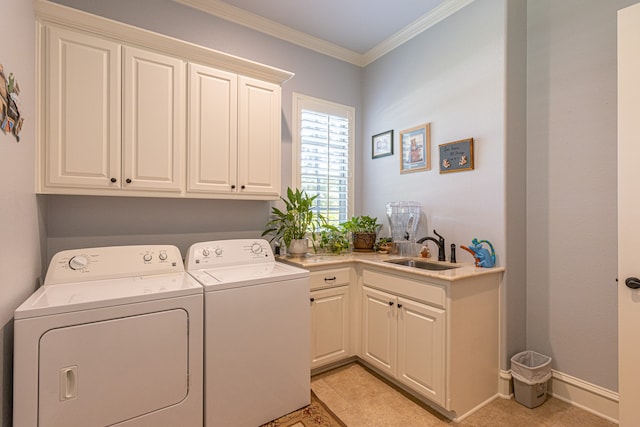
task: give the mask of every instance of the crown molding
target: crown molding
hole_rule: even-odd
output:
[[[430,28],[445,19],[474,1],[475,0],[447,0],[408,26],[394,34],[364,54],[362,62],[365,66],[371,63]]]
[[[443,3],[408,26],[382,42],[364,54],[356,52],[297,30],[237,7],[228,4],[221,0],[172,0],[175,2],[209,14],[300,46],[358,66],[363,67],[371,63],[469,4],[475,0],[447,0]]]
[[[219,0],[174,0],[174,2],[193,8],[236,24],[241,25],[260,32],[327,55],[362,67],[362,55],[350,50],[300,31],[296,30],[284,25],[231,5]]]
[[[278,84],[282,84],[293,77],[294,73],[191,43],[95,15],[45,0],[34,0],[34,10],[37,20],[41,23],[55,24],[113,40],[120,43],[136,46],[164,53],[188,61],[196,62],[242,75]]]

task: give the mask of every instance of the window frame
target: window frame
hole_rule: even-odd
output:
[[[301,188],[301,113],[303,109],[315,111],[331,115],[346,117],[349,123],[348,152],[348,166],[347,189],[348,193],[347,204],[347,218],[352,218],[354,211],[355,198],[354,189],[354,177],[355,155],[356,151],[355,146],[355,107],[349,106],[294,92],[292,106],[293,106],[292,135],[292,179],[293,187],[297,188]]]

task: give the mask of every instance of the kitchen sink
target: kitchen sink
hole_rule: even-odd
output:
[[[439,271],[452,269],[459,268],[458,266],[449,265],[425,261],[410,259],[392,259],[384,261],[386,262],[415,268],[417,268],[426,270]]]

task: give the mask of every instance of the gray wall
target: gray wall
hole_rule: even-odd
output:
[[[423,215],[417,236],[433,235],[433,228],[446,238],[448,260],[450,243],[469,245],[474,237],[491,240],[496,250],[498,265],[509,267],[505,224],[506,200],[506,77],[507,61],[506,40],[507,2],[502,0],[477,0],[455,14],[366,67],[363,82],[363,93],[365,106],[363,144],[370,144],[370,136],[394,128],[395,145],[393,156],[374,159],[367,152],[362,158],[363,211],[383,219],[386,231],[385,204],[396,199],[421,202]],[[400,175],[400,131],[426,122],[431,122],[431,170]],[[438,145],[470,137],[474,139],[475,170],[440,174]],[[501,366],[508,370],[507,355],[524,346],[525,313],[523,309],[517,309],[502,318],[503,335],[510,324],[514,339],[502,340]],[[524,269],[515,267],[519,263],[514,259],[514,268],[509,270],[510,280],[502,283],[502,305],[507,307],[507,298],[515,293],[523,306],[524,296]],[[513,181],[516,194],[524,195],[524,156],[514,157],[520,166],[521,178]],[[461,262],[474,262],[470,254],[458,248],[456,258]],[[524,236],[524,222],[514,224],[518,235]],[[512,103],[524,104],[524,89]],[[524,22],[524,2],[518,1],[521,11],[517,17]],[[524,88],[524,72],[520,72],[518,83]],[[514,57],[524,63],[523,51]],[[523,249],[523,238],[513,244]],[[524,204],[520,203],[519,210],[524,217]],[[517,127],[524,130],[523,117]],[[524,146],[524,134],[518,144]]]
[[[451,243],[466,244],[474,237],[491,239],[498,251],[500,264],[508,267],[501,300],[506,304],[500,367],[507,368],[510,355],[527,347],[554,357],[553,368],[612,390],[617,391],[616,206],[616,94],[616,10],[636,2],[631,0],[528,0],[524,25],[524,4],[511,0],[478,0],[445,21],[362,70],[358,68],[189,9],[167,0],[93,2],[89,0],[64,0],[78,8],[295,72],[297,76],[283,86],[283,188],[290,184],[291,160],[291,93],[295,91],[356,106],[358,147],[356,211],[384,218],[384,205],[391,200],[420,200],[425,214],[420,230],[421,236],[436,227]],[[48,196],[47,232],[49,252],[80,245],[172,241],[184,248],[195,239],[258,235],[268,215],[269,203]],[[27,204],[26,215],[16,220],[22,238],[19,258],[13,245],[3,248],[6,265],[29,264],[12,291],[23,297],[37,277],[30,258],[37,252],[37,222],[34,201],[11,203],[13,210]],[[426,122],[432,122],[432,171],[399,175],[398,131]],[[476,139],[476,171],[439,175],[437,144],[469,137]],[[373,160],[370,155],[370,136],[389,129],[396,130],[396,155]],[[32,180],[31,146],[0,144],[0,150],[25,150],[19,155],[2,155],[7,168],[14,169],[16,157],[30,157],[17,165]],[[30,22],[20,22],[20,66],[32,66],[32,57],[23,54],[33,47]],[[16,302],[1,312],[7,322]],[[524,138],[526,108],[526,166]],[[470,261],[460,250],[458,259]],[[16,235],[12,228],[1,236]],[[523,81],[526,70],[526,103]],[[525,44],[527,67],[523,69]]]
[[[225,21],[167,0],[114,0],[99,2],[88,0],[60,0],[55,2],[105,17],[293,72],[296,76],[282,86],[282,190],[291,185],[292,141],[291,135],[292,93],[297,92],[356,107],[356,138],[360,134],[361,90],[361,68],[328,57],[286,42]],[[184,252],[191,243],[210,239],[258,237],[269,219],[270,202],[250,202],[202,200],[47,196],[48,208],[47,222],[48,242],[48,257],[59,250],[83,246],[98,246],[112,244],[136,244],[170,242],[179,246]],[[360,203],[360,193],[356,193],[356,209]]]
[[[617,273],[616,155],[617,145],[616,116],[616,11],[638,1],[532,0],[528,2],[528,60],[527,205],[527,346],[554,358],[553,368],[611,390],[617,390],[617,288],[615,280]]]
[[[0,426],[11,426],[13,339],[13,312],[27,296],[35,290],[41,271],[41,241],[43,235],[38,206],[34,192],[35,184],[35,106],[34,20],[32,2],[21,0],[2,0],[3,23],[0,27],[0,61],[7,76],[12,72],[20,84],[20,99],[25,120],[19,144],[12,135],[0,132],[0,179],[4,184],[0,189],[0,404],[1,413]]]

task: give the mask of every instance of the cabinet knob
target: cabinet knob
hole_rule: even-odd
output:
[[[129,184],[133,181],[129,178],[127,178],[126,181],[127,184]]]
[[[402,304],[398,303],[397,306],[398,308],[402,308]]]
[[[630,277],[625,280],[625,282],[626,286],[632,289],[640,289],[640,279],[634,277]]]
[[[235,189],[237,187],[235,185],[231,185],[231,189]]]
[[[245,189],[245,185],[242,185],[241,188],[243,191]]]
[[[316,301],[315,300],[315,298],[311,297],[310,300],[312,302]]]
[[[389,303],[389,306],[393,306],[394,304],[393,300],[392,302],[391,300]]]
[[[113,183],[116,183],[117,181],[117,179],[116,178],[112,178],[109,180]]]

